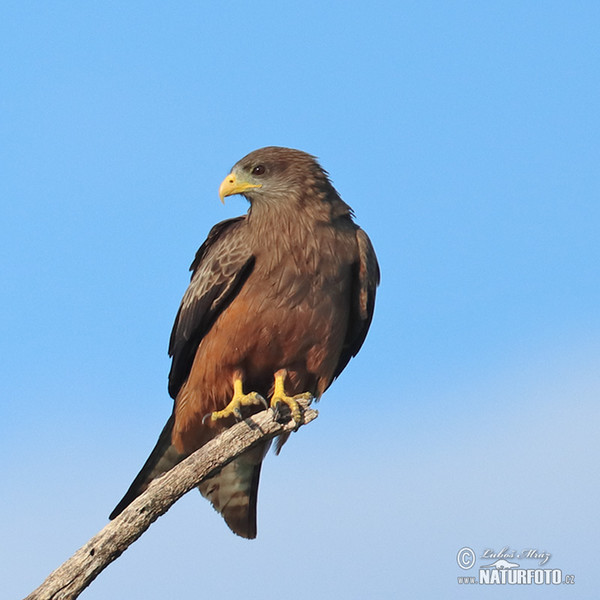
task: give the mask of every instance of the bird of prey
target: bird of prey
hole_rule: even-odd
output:
[[[302,417],[297,399],[312,397],[318,399],[361,348],[371,322],[379,276],[377,258],[367,234],[354,222],[351,208],[341,199],[316,159],[303,151],[280,147],[267,147],[252,152],[236,163],[219,188],[220,198],[240,193],[251,203],[247,214],[215,224],[194,258],[190,285],[183,297],[170,338],[169,354],[172,358],[168,389],[175,406],[150,456],[125,495],[109,517],[113,519],[147,488],[148,484],[237,421],[268,406],[288,405],[293,419],[299,423]],[[203,496],[209,499],[233,532],[247,539],[256,537],[256,504],[261,465],[269,443],[247,451],[198,487]]]

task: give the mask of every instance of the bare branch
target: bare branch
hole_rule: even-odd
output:
[[[294,431],[295,423],[291,420],[284,424],[277,421],[274,411],[268,409],[231,427],[166,473],[151,483],[147,490],[130,505],[114,520],[110,522],[62,565],[49,575],[41,585],[24,600],[71,600],[76,598],[96,577],[103,570],[143,534],[156,519],[162,515],[182,496],[207,478],[214,475],[225,465],[256,444],[270,439],[278,435]],[[319,415],[315,410],[308,408],[308,401],[300,400],[304,413],[303,425],[313,420]]]

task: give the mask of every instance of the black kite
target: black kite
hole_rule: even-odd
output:
[[[174,401],[174,409],[152,453],[110,518],[114,518],[147,487],[150,481],[165,472],[243,416],[262,410],[267,405],[287,404],[297,423],[302,417],[294,397],[309,395],[318,399],[361,347],[372,319],[379,269],[374,250],[365,232],[353,222],[351,209],[339,196],[315,158],[303,152],[279,147],[268,147],[254,151],[238,162],[220,186],[220,197],[241,193],[251,202],[248,214],[216,224],[199,250],[191,266],[193,273],[175,320],[168,351],[172,359],[168,390]],[[248,451],[199,487],[235,533],[246,538],[256,537],[256,508],[259,474],[268,445]]]

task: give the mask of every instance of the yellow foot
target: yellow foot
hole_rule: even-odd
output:
[[[275,382],[273,395],[270,402],[270,407],[277,411],[277,404],[286,404],[290,410],[292,418],[297,425],[300,425],[302,421],[302,410],[297,401],[301,399],[306,400],[310,400],[313,398],[313,394],[309,392],[302,393],[294,396],[293,397],[286,394],[284,386],[285,378],[287,374],[285,370],[280,370],[275,375]]]
[[[210,417],[210,420],[215,421],[232,416],[239,420],[243,419],[241,407],[248,406],[263,406],[268,409],[267,401],[257,392],[251,392],[247,394],[243,394],[242,379],[237,377],[234,381],[234,394],[232,399],[226,407],[222,410],[213,412],[205,416],[203,421]]]

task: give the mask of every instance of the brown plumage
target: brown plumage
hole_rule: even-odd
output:
[[[277,147],[269,147],[254,151],[238,162],[220,188],[221,197],[241,192],[251,204],[248,214],[216,224],[191,264],[192,276],[175,321],[168,351],[173,360],[169,378],[169,393],[174,399],[174,409],[153,452],[110,518],[115,517],[156,478],[232,424],[236,418],[226,411],[220,419],[215,413],[226,408],[234,395],[234,381],[242,382],[244,393],[256,392],[266,399],[272,398],[276,373],[280,375],[288,396],[309,392],[318,399],[359,350],[365,338],[372,317],[379,271],[375,254],[367,235],[353,222],[351,209],[343,202],[315,158],[301,151]],[[268,445],[247,452],[199,487],[201,493],[211,501],[233,531],[244,538],[256,537],[256,503],[260,468]],[[257,404],[240,407],[244,415],[263,410]]]

